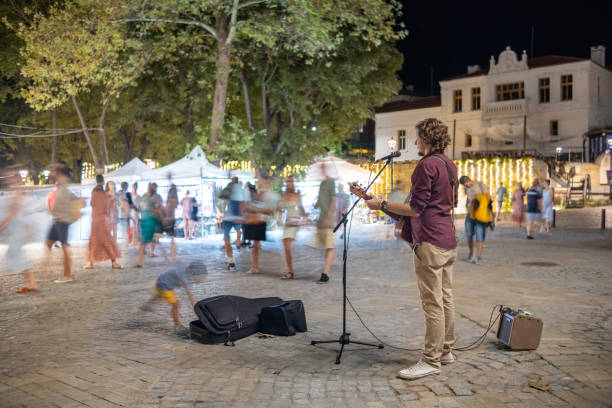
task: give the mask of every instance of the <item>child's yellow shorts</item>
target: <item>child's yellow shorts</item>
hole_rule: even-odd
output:
[[[156,287],[158,286],[155,286],[155,290],[158,295],[169,303],[172,304],[177,303],[178,299],[175,292],[172,290],[161,290]]]

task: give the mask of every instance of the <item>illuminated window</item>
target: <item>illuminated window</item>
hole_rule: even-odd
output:
[[[471,147],[472,145],[472,135],[470,134],[465,134],[465,147]]]
[[[405,150],[406,148],[406,130],[404,129],[398,131],[398,150]]]
[[[569,75],[562,75],[561,78],[561,100],[564,101],[568,101],[573,99],[573,77],[570,73]]]
[[[520,99],[524,99],[524,82],[519,82],[515,83],[496,85],[496,100],[499,101],[513,100]]]
[[[475,87],[477,88],[472,88],[472,109],[473,111],[478,110],[480,110],[480,87]]]
[[[539,81],[539,102],[542,103],[546,103],[550,102],[550,79],[548,78],[540,78]]]
[[[462,110],[462,91],[460,90],[454,90],[453,96],[454,104],[454,112],[461,112]]]

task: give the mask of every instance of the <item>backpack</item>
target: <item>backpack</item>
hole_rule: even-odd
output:
[[[487,224],[491,223],[493,221],[492,212],[492,202],[491,198],[489,194],[480,194],[472,201],[470,211],[470,218],[479,222]]]
[[[81,209],[85,207],[85,205],[83,200],[79,198],[74,198],[70,203],[70,224],[74,223],[75,222],[83,216]]]

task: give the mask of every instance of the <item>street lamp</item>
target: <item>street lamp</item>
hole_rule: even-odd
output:
[[[394,139],[396,138],[390,138],[387,142],[387,143],[392,154],[394,152],[397,144],[397,141]],[[393,162],[391,162],[390,181],[390,185],[392,191],[393,189]]]
[[[45,184],[49,184],[49,179],[50,171],[48,170],[43,170],[43,173],[42,171],[44,178],[45,176]]]

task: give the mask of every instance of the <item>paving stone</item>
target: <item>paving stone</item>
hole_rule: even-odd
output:
[[[37,269],[41,290],[33,297],[19,297],[13,293],[23,277],[0,275],[0,355],[7,356],[0,371],[0,404],[26,403],[36,407],[53,404],[111,407],[245,407],[302,406],[306,407],[493,406],[546,406],[565,405],[606,406],[612,387],[612,343],[610,339],[609,250],[599,233],[554,231],[528,244],[516,230],[500,225],[486,242],[487,273],[462,261],[455,265],[456,327],[462,345],[481,334],[492,305],[501,302],[530,309],[546,322],[540,349],[528,353],[497,350],[492,334],[479,349],[460,353],[457,364],[445,366],[441,375],[411,382],[395,378],[396,372],[419,359],[419,353],[408,353],[390,349],[346,352],[340,365],[333,364],[337,347],[310,346],[310,339],[337,338],[341,308],[340,254],[336,252],[330,285],[313,285],[314,271],[321,267],[321,254],[305,245],[313,230],[305,228],[294,244],[295,262],[300,267],[293,282],[281,282],[277,272],[282,264],[282,244],[277,233],[271,232],[271,239],[263,244],[261,273],[257,276],[225,272],[220,236],[198,242],[179,242],[180,256],[207,260],[209,275],[193,285],[198,298],[227,293],[256,297],[276,295],[304,300],[310,332],[287,338],[260,339],[252,337],[239,341],[234,348],[202,345],[173,336],[168,306],[160,303],[153,313],[139,313],[138,308],[149,296],[154,277],[167,266],[163,259],[146,258],[147,268],[122,270],[119,275],[97,267],[92,271],[75,270],[75,285],[60,287],[49,282],[62,269],[58,256],[48,263],[49,275]],[[391,343],[411,347],[420,347],[424,329],[410,252],[400,242],[384,240],[386,226],[356,226],[351,244],[351,300],[374,332]],[[563,264],[546,270],[522,266],[519,260],[548,258],[565,260]],[[552,393],[542,393],[527,386],[527,380],[541,377],[551,383]],[[358,339],[368,339],[368,332],[350,315],[346,327]],[[74,242],[74,265],[84,262],[86,246]],[[248,269],[251,254],[247,250],[235,255],[242,272]],[[185,322],[194,317],[181,292],[181,319]],[[37,338],[27,355],[22,352],[29,339]],[[125,250],[126,260],[135,258],[135,251]],[[465,252],[465,243],[460,239],[460,252]],[[372,275],[383,267],[385,274]]]

